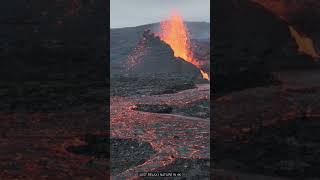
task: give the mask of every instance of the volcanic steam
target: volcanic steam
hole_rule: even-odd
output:
[[[191,49],[189,35],[186,25],[184,24],[182,16],[176,11],[172,11],[172,12],[169,18],[165,20],[160,23],[161,30],[158,34],[158,35],[162,41],[166,42],[171,47],[174,52],[174,56],[177,57],[181,58],[186,61],[194,65],[199,69],[201,73],[203,78],[209,80],[209,75],[202,68],[201,70],[201,65],[199,61],[195,57],[194,59],[193,53]]]

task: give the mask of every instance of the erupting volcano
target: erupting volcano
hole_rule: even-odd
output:
[[[195,58],[194,57],[191,49],[189,35],[186,25],[184,24],[182,16],[176,11],[172,11],[171,15],[168,19],[161,22],[161,30],[158,35],[159,35],[160,39],[165,42],[171,47],[174,52],[174,56],[177,57],[181,58],[186,61],[196,66],[200,71],[204,79],[209,80],[209,74],[203,70],[202,71],[200,61]]]

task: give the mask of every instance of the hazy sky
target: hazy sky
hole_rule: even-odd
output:
[[[111,28],[128,27],[136,26],[151,23],[158,22],[162,20],[167,17],[172,9],[178,10],[186,21],[203,21],[210,22],[210,0],[110,0],[110,22]]]

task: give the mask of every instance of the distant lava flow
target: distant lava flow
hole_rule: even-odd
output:
[[[161,30],[158,34],[158,35],[162,41],[166,42],[172,48],[174,52],[174,56],[177,57],[181,58],[186,61],[193,64],[194,65],[199,69],[201,73],[203,78],[209,80],[209,75],[203,70],[201,68],[200,62],[196,59],[194,58],[190,45],[190,41],[188,31],[186,25],[184,24],[182,16],[176,11],[172,11],[171,15],[169,19],[165,20],[160,23],[161,29]]]
[[[299,49],[297,50],[311,56],[315,59],[320,58],[319,54],[317,52],[316,48],[315,48],[313,40],[307,37],[302,36],[302,35],[295,30],[292,26],[289,26],[289,29],[298,46]]]

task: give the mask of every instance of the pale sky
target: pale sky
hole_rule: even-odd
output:
[[[111,28],[130,27],[146,24],[152,23],[159,22],[167,17],[170,13],[173,8],[179,11],[183,17],[185,21],[201,21],[210,22],[210,0],[110,0],[110,24]]]

